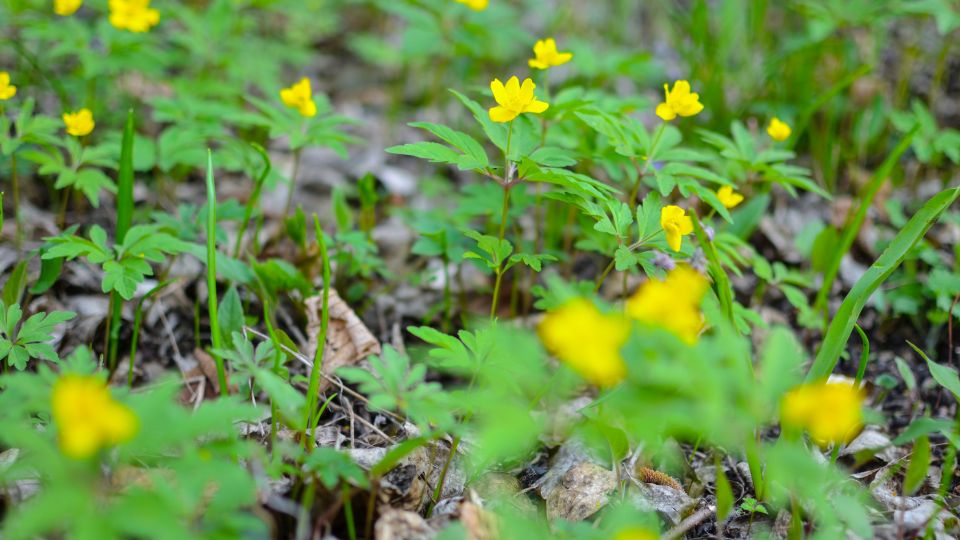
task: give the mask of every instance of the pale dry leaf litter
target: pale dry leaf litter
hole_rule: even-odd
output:
[[[371,355],[378,355],[381,351],[380,343],[363,322],[339,295],[336,290],[330,288],[328,301],[329,311],[329,322],[322,361],[322,372],[330,377],[340,368],[357,364]],[[315,358],[321,326],[323,299],[321,295],[305,298],[307,322],[306,332],[309,339],[306,353],[309,359]],[[332,384],[325,378],[321,378],[319,390],[324,391]]]

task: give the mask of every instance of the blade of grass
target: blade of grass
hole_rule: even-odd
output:
[[[734,318],[733,295],[729,279],[721,264],[717,250],[704,229],[695,211],[691,209],[691,216],[695,234],[707,260],[710,273],[715,282],[720,303],[724,313],[734,330],[738,332]]]
[[[314,213],[313,218],[319,251],[321,256],[323,269],[321,329],[317,339],[317,346],[311,369],[307,400],[308,405],[304,425],[304,446],[308,451],[313,447],[306,441],[314,439],[314,424],[312,420],[319,392],[319,376],[322,369],[324,349],[329,321],[329,298],[331,269],[323,232],[318,216]]]
[[[272,164],[268,154],[262,145],[255,143],[250,144],[259,154],[264,164],[264,168],[255,183],[254,189],[249,198],[245,208],[240,230],[238,231],[234,249],[234,258],[239,258],[243,239],[245,236],[248,225],[254,209],[259,201],[264,183],[272,168]]]
[[[845,226],[838,248],[833,251],[833,255],[824,274],[822,287],[818,293],[814,305],[815,309],[824,311],[824,318],[827,319],[826,304],[832,286],[838,272],[842,259],[850,249],[857,236],[876,195],[905,151],[909,148],[917,128],[915,128],[905,136],[876,171],[864,191],[857,211]]]
[[[133,159],[134,131],[134,111],[129,109],[125,123],[122,138],[117,187],[116,210],[117,219],[115,231],[115,242],[118,246],[123,243],[126,234],[132,224],[133,206],[133,186],[134,182]],[[123,300],[115,294],[111,293],[110,307],[111,311],[108,335],[108,364],[111,375],[116,368],[119,342],[119,334],[122,318]],[[130,363],[132,375],[133,358],[131,356]]]
[[[846,297],[831,322],[815,359],[807,375],[807,381],[825,379],[832,372],[856,324],[858,317],[870,296],[893,272],[899,266],[915,244],[922,239],[928,230],[948,207],[954,203],[960,194],[960,188],[952,188],[943,191],[930,199],[906,224],[865,274],[860,278]]]
[[[145,301],[152,297],[161,290],[177,280],[167,280],[159,284],[146,293],[138,302],[135,311],[135,316],[129,356],[129,365],[127,381],[128,387],[132,387],[135,362],[141,325],[142,325],[143,307]]]
[[[223,359],[216,351],[222,350],[222,341],[221,330],[219,326],[216,269],[217,252],[216,247],[216,195],[215,190],[212,157],[212,151],[208,149],[208,157],[206,181],[207,195],[207,207],[208,211],[207,220],[207,260],[208,314],[210,322],[212,349],[210,353],[216,364],[220,389],[220,395],[224,396],[230,394]]]

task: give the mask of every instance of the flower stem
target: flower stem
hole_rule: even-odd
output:
[[[293,165],[290,180],[290,187],[288,192],[283,215],[284,219],[288,216],[292,203],[293,196],[296,189],[296,181],[300,166],[302,148],[297,148],[294,152],[293,161]]]

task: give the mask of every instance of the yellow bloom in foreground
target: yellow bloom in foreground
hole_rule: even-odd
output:
[[[569,302],[555,311],[549,312],[543,319],[538,328],[538,333],[547,349],[585,379],[596,385],[605,387],[615,385],[626,377],[626,365],[619,351],[627,340],[630,330],[630,323],[619,315],[601,313],[592,302],[581,298]]]
[[[544,70],[554,66],[558,66],[569,62],[572,58],[574,54],[567,52],[558,52],[556,43],[553,37],[536,41],[533,50],[536,57],[528,60],[529,67]]]
[[[17,92],[17,87],[11,84],[10,83],[10,77],[8,72],[4,71],[0,71],[0,101],[8,100],[15,96]]]
[[[79,137],[89,134],[95,128],[95,124],[91,110],[84,108],[72,113],[63,113],[62,118],[68,134]]]
[[[781,419],[784,426],[806,429],[817,444],[824,446],[830,443],[847,443],[860,431],[862,424],[862,404],[864,397],[863,392],[851,383],[843,382],[819,382],[802,385],[788,392],[783,398],[781,404]]]
[[[722,186],[716,193],[718,198],[725,208],[731,209],[741,203],[744,199],[743,195],[736,192],[729,186]]]
[[[312,97],[312,92],[310,80],[304,76],[301,80],[290,87],[281,90],[280,95],[281,99],[286,106],[297,109],[303,117],[312,117],[316,115],[317,111],[316,104]]]
[[[691,87],[688,81],[684,80],[679,80],[674,83],[673,91],[669,90],[668,85],[664,83],[665,101],[657,106],[656,111],[657,116],[666,121],[670,121],[679,116],[686,117],[693,116],[701,112],[704,107],[699,101],[699,95],[696,93],[691,93]]]
[[[151,27],[159,23],[160,13],[156,10],[149,7],[151,0],[109,0],[109,21],[111,25],[118,29],[139,33],[147,32]]]
[[[76,12],[82,6],[82,0],[54,0],[54,11],[57,15],[64,16],[69,16]]]
[[[491,82],[491,90],[498,105],[489,110],[490,119],[495,122],[504,123],[512,121],[519,115],[527,112],[539,114],[545,111],[550,106],[545,102],[537,100],[534,94],[536,86],[532,80],[528,78],[523,81],[522,86],[517,77],[513,76],[509,79],[505,86],[498,78]]]
[[[613,540],[658,540],[661,536],[647,529],[639,527],[629,527],[631,528],[622,529],[613,536]]]
[[[670,331],[689,344],[695,343],[703,325],[703,321],[700,304],[709,286],[707,279],[698,272],[687,266],[679,266],[668,274],[665,280],[650,279],[642,284],[638,290],[626,301],[626,312],[628,316],[647,324],[662,327]]]
[[[138,430],[138,421],[135,415],[129,408],[113,399],[104,383],[95,376],[63,375],[54,385],[52,391],[52,416],[58,430],[60,446],[63,453],[72,458],[81,459],[90,457],[104,447],[113,445],[129,440]]]
[[[686,215],[683,209],[674,205],[669,205],[662,208],[660,222],[662,227],[666,234],[667,241],[670,248],[674,251],[679,251],[682,244],[682,237],[691,234],[693,231],[692,219]]]
[[[790,137],[792,131],[789,125],[775,117],[773,117],[770,122],[767,128],[767,132],[770,137],[776,141],[783,141]]]
[[[489,0],[455,0],[459,3],[465,5],[471,9],[477,11],[481,11],[485,10],[488,6]]]

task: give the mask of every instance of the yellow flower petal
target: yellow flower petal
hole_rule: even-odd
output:
[[[776,141],[781,142],[789,138],[792,131],[789,125],[775,117],[773,117],[770,122],[767,128],[767,132],[770,137]]]
[[[547,349],[584,378],[596,385],[606,387],[615,385],[624,379],[627,373],[626,366],[620,352],[629,335],[631,325],[623,317],[611,314],[603,314],[590,301],[583,299],[576,299],[547,314],[538,327],[538,333]]]
[[[510,122],[518,116],[518,113],[501,106],[495,106],[489,110],[489,116],[492,121],[502,123]]]
[[[744,199],[743,195],[733,191],[732,187],[728,186],[722,186],[716,193],[718,198],[725,208],[732,208],[741,203]]]
[[[677,114],[667,103],[662,103],[657,106],[655,113],[659,117],[665,121],[670,121],[676,118]]]

